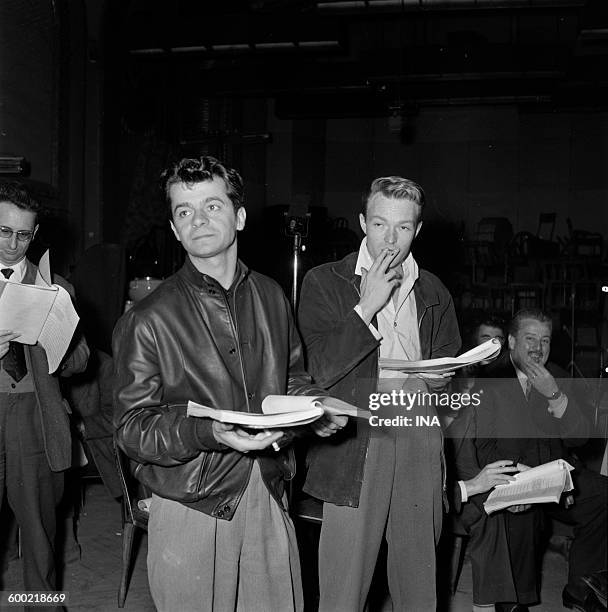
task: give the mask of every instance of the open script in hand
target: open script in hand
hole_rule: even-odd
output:
[[[204,417],[249,428],[261,429],[299,426],[313,422],[325,414],[343,415],[351,417],[369,418],[370,414],[368,410],[361,410],[354,406],[336,398],[326,397],[295,396],[281,395],[269,395],[262,402],[262,414],[218,409],[212,408],[190,401],[188,403],[187,412],[188,416]]]
[[[507,484],[496,486],[483,504],[487,514],[515,505],[520,505],[541,503],[558,502],[562,493],[573,489],[573,485],[570,471],[574,469],[571,465],[562,459],[558,459],[519,473],[514,476],[515,480]]]
[[[0,329],[10,330],[21,335],[14,340],[20,343],[31,345],[38,343],[45,349],[50,374],[57,369],[68,348],[79,319],[73,306],[69,293],[63,287],[49,284],[50,276],[47,250],[39,265],[39,272],[34,285],[4,280],[0,281]]]
[[[379,365],[380,369],[399,371],[406,373],[427,373],[440,374],[453,371],[457,369],[478,363],[484,360],[492,359],[498,355],[501,349],[501,345],[497,339],[491,339],[464,353],[457,357],[446,357],[414,361],[410,361],[395,359],[379,358]]]

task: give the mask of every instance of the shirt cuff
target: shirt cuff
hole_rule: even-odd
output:
[[[370,331],[376,340],[382,340],[382,336],[380,333],[373,325],[369,324],[368,327]],[[362,320],[363,320],[363,316],[362,312],[361,307],[357,304],[354,308],[355,311]]]
[[[563,392],[561,396],[554,400],[549,400],[548,410],[551,415],[556,418],[561,418],[565,412],[568,404],[568,398]]]
[[[465,483],[461,480],[459,480],[458,483],[460,487],[461,493],[461,503],[464,503],[468,501],[468,495]]]

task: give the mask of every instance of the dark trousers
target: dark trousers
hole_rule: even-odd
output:
[[[50,470],[45,453],[41,425],[34,393],[19,394],[0,394],[0,506],[5,495],[20,528],[23,560],[23,578],[25,590],[56,591],[55,553],[56,509],[63,493],[63,473],[55,473]]]
[[[538,600],[542,554],[541,540],[538,536],[542,514],[570,525],[574,526],[574,538],[570,550],[568,588],[576,596],[582,595],[583,584],[579,577],[607,568],[607,538],[608,478],[597,473],[581,468],[573,472],[575,504],[567,508],[562,504],[541,504],[521,514],[511,514],[505,511],[488,516],[479,511],[479,518],[470,525],[471,540],[468,548],[473,568],[474,603],[483,604],[505,601],[533,604]],[[476,512],[473,506],[463,509],[463,515]]]
[[[574,497],[574,505],[567,508],[560,504],[545,504],[544,509],[548,516],[565,523],[574,526],[574,538],[570,549],[568,585],[571,590],[575,591],[582,589],[581,576],[605,569],[607,564],[608,478],[598,473],[585,469],[578,469],[573,472],[573,480],[575,488]]]
[[[517,602],[528,605],[536,604],[539,599],[539,556],[541,537],[542,509],[537,506],[523,513],[513,514],[504,510],[488,516],[482,508],[470,500],[463,509],[463,519],[470,537],[467,549],[471,561],[473,577],[473,602],[478,605],[487,605],[497,602]]]

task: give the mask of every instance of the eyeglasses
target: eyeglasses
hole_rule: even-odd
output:
[[[33,237],[34,233],[33,231],[23,230],[16,231],[9,227],[5,226],[0,226],[0,238],[10,239],[14,233],[19,241],[24,242],[30,241]]]

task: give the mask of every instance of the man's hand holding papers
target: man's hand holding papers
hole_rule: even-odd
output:
[[[45,349],[49,366],[49,373],[56,371],[69,346],[79,319],[72,303],[71,297],[65,289],[55,284],[49,285],[50,276],[48,250],[40,260],[36,284],[32,285],[5,280],[0,281],[0,329],[9,330],[17,335],[8,339],[8,334],[0,332],[0,350],[7,339],[30,345],[38,343]]]
[[[457,357],[446,357],[413,361],[409,361],[394,359],[379,358],[379,364],[380,368],[386,370],[392,370],[407,373],[413,373],[427,375],[427,378],[434,378],[440,375],[448,375],[455,370],[486,360],[495,358],[500,353],[501,345],[497,339],[491,339]]]
[[[280,395],[269,395],[262,401],[262,413],[255,413],[216,409],[192,402],[188,402],[187,415],[192,416],[210,418],[220,422],[239,426],[251,429],[265,429],[291,427],[295,427],[311,423],[325,417],[324,427],[334,423],[334,427],[327,427],[333,431],[325,435],[331,435],[344,419],[334,417],[356,417],[369,418],[371,412],[361,409],[335,398],[327,397],[294,396]]]
[[[214,421],[212,427],[214,436],[217,441],[233,449],[243,453],[247,453],[251,451],[262,450],[277,443],[283,436],[283,431],[279,430],[273,430],[272,432],[265,430],[255,433],[250,433],[241,428],[236,425],[219,421]]]
[[[574,489],[570,473],[574,468],[561,458],[521,472],[515,475],[513,482],[503,485],[497,485],[484,503],[484,508],[488,514],[506,508],[513,512],[522,511],[515,506],[527,506],[538,503],[558,502],[562,493]]]

